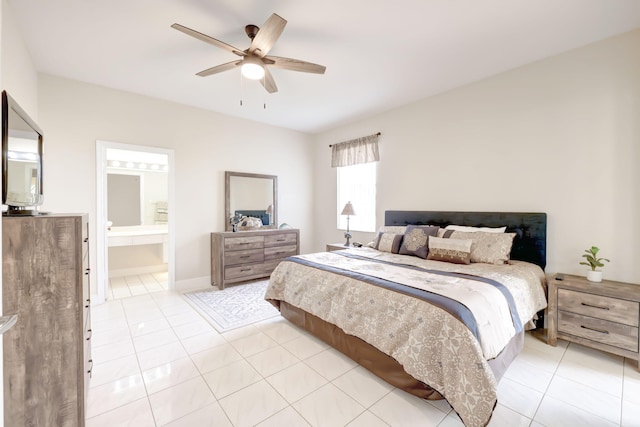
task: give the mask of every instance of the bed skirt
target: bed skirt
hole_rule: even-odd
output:
[[[304,329],[349,357],[370,371],[390,384],[420,398],[431,400],[438,400],[443,398],[438,392],[426,384],[409,375],[397,361],[361,339],[352,335],[346,334],[342,329],[284,301],[276,301],[270,300],[280,311],[282,316],[294,324]],[[488,362],[495,376],[498,383],[509,366],[523,348],[524,340],[524,331],[514,337],[500,354]]]

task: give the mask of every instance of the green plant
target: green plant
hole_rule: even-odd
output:
[[[586,253],[581,256],[587,260],[579,263],[582,265],[590,266],[591,270],[595,271],[597,267],[604,267],[603,261],[610,262],[610,260],[606,258],[602,258],[596,257],[600,249],[593,245],[590,249],[585,250]]]

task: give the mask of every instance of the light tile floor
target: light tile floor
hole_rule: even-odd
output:
[[[92,307],[94,368],[87,408],[88,426],[190,426],[351,426],[431,426],[452,427],[463,425],[445,401],[430,402],[418,399],[385,383],[348,358],[279,317],[223,334],[218,333],[177,293],[164,291],[111,301]],[[552,348],[533,335],[527,335],[524,349],[509,369],[499,385],[499,402],[489,426],[580,426],[640,426],[640,376],[635,362],[566,342]]]
[[[168,272],[153,273],[113,277],[109,277],[109,287],[107,300],[111,300],[147,294],[154,292],[162,292],[168,290]]]

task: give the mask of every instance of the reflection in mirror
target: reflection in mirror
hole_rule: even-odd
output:
[[[40,183],[38,171],[40,156],[38,150],[38,136],[34,131],[32,140],[25,131],[19,138],[15,132],[11,132],[8,143],[7,184],[7,202],[13,205],[24,206],[29,206],[37,204],[41,193],[40,188]]]
[[[258,218],[263,228],[276,228],[277,224],[277,176],[273,175],[268,175],[233,172],[226,171],[225,174],[225,212],[226,224],[225,229],[229,231],[233,230],[231,218],[245,216]]]

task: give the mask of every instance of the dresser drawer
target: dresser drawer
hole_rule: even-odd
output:
[[[297,255],[297,245],[290,245],[288,246],[281,246],[269,247],[264,249],[264,257],[265,261],[285,258],[290,256]]]
[[[225,251],[233,250],[260,249],[264,247],[264,236],[255,236],[237,237],[229,237],[224,239],[224,247]]]
[[[297,233],[293,232],[289,233],[284,233],[272,235],[267,235],[264,242],[265,246],[289,245],[293,244],[297,245]]]
[[[638,353],[638,328],[618,323],[572,313],[561,311],[558,314],[558,331],[620,348]]]
[[[250,264],[234,267],[229,267],[225,268],[224,276],[225,280],[229,280],[245,278],[249,278],[253,276],[258,275],[262,273],[262,264]]]
[[[558,310],[565,311],[623,324],[638,327],[639,317],[639,303],[625,300],[569,290],[565,289],[558,289]]]
[[[225,252],[224,259],[225,265],[229,266],[247,263],[261,262],[265,259],[264,249],[252,249],[250,250],[245,250]]]

